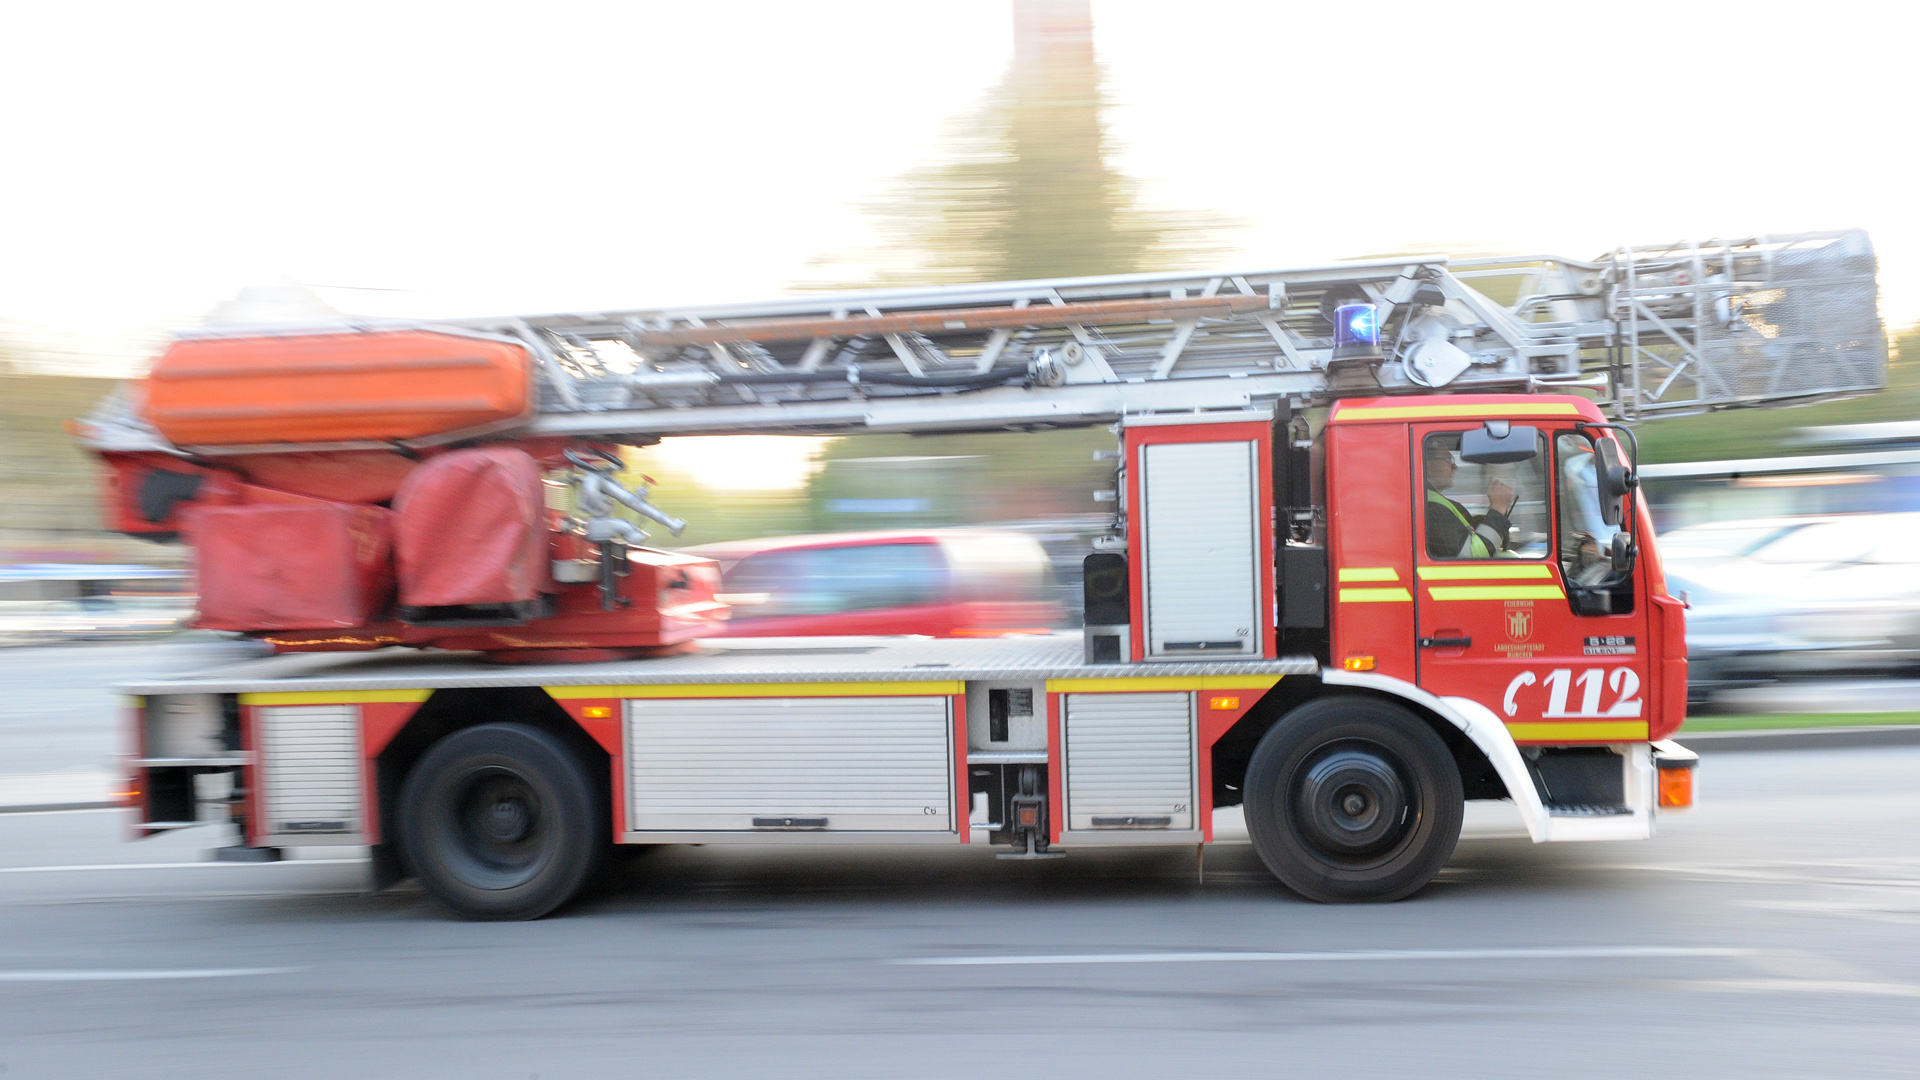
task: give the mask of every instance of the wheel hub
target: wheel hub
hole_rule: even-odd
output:
[[[500,876],[504,882],[522,877],[540,861],[545,831],[540,799],[525,778],[506,768],[492,767],[471,775],[459,800],[459,810],[456,817],[460,851],[483,876]]]
[[[1400,772],[1382,749],[1368,745],[1335,745],[1312,758],[1297,775],[1294,793],[1295,819],[1305,840],[1321,853],[1341,859],[1366,858],[1391,848],[1403,837],[1409,824],[1411,804]]]
[[[529,828],[530,816],[524,802],[517,798],[501,798],[496,801],[482,822],[482,828],[488,839],[500,843],[513,843],[524,838]]]

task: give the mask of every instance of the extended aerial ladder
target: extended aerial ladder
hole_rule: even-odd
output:
[[[1303,270],[1127,275],[799,297],[768,303],[441,321],[430,328],[518,344],[535,357],[535,389],[525,414],[406,440],[328,440],[329,450],[417,448],[507,436],[630,440],[676,435],[1044,428],[1106,422],[1130,413],[1235,407],[1254,401],[1350,394],[1581,389],[1624,419],[1873,390],[1885,383],[1886,347],[1878,314],[1874,254],[1864,232],[1845,231],[1621,248],[1595,261],[1546,256],[1452,260],[1440,257],[1385,258]],[[108,408],[90,420],[84,437],[98,449],[179,451],[215,456],[300,449],[296,443],[178,446],[156,435],[134,410]],[[1380,349],[1356,365],[1335,362],[1333,318],[1339,306],[1372,305]],[[273,328],[273,333],[393,330],[415,324],[346,320],[327,326]],[[182,341],[258,336],[263,328],[209,326],[186,331]]]

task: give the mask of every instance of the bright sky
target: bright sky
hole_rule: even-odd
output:
[[[631,459],[639,469],[650,468],[654,462],[696,477],[699,483],[710,490],[733,492],[798,490],[806,485],[817,464],[813,456],[828,439],[814,437],[792,436],[735,435],[667,438]]]
[[[355,310],[419,314],[587,309],[768,296],[805,277],[808,259],[868,242],[860,209],[901,173],[938,155],[942,130],[1002,75],[1011,53],[1010,7],[999,0],[776,3],[414,4],[17,3],[0,7],[0,206],[0,319],[95,335],[193,317],[245,285],[287,279],[328,287],[327,299]],[[1617,244],[1857,226],[1870,230],[1881,256],[1884,311],[1896,326],[1920,319],[1920,212],[1913,164],[1915,8],[1893,4],[1381,2],[1367,5],[1251,2],[1189,5],[1094,0],[1094,18],[1122,163],[1156,204],[1216,211],[1243,222],[1241,265],[1287,267],[1415,245],[1540,250],[1587,258]]]

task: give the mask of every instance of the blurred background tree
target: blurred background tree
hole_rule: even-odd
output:
[[[1141,185],[1115,168],[1088,0],[1013,0],[1014,57],[1007,74],[977,110],[954,123],[945,160],[907,173],[886,196],[867,207],[880,241],[871,249],[822,257],[820,287],[836,288],[994,281],[1189,269],[1218,259],[1231,249],[1237,224],[1216,214],[1155,208],[1141,201]]]
[[[1189,269],[1218,261],[1232,249],[1237,224],[1216,214],[1154,207],[1142,200],[1140,183],[1116,168],[1088,0],[1013,0],[1014,57],[1006,75],[977,109],[954,123],[943,160],[906,173],[883,198],[866,207],[879,241],[872,247],[822,256],[807,287],[839,289],[980,282]],[[1091,500],[1094,489],[1111,485],[1112,466],[1095,463],[1093,451],[1113,448],[1116,439],[1105,427],[1019,433],[860,436],[826,443],[807,493],[812,527],[821,530],[985,524],[1017,525],[1043,536],[1066,572],[1084,551],[1084,536],[1103,530],[1111,514]]]

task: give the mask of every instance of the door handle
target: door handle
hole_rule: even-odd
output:
[[[1469,637],[1422,637],[1417,639],[1417,643],[1420,648],[1466,648],[1471,646],[1473,640]]]

